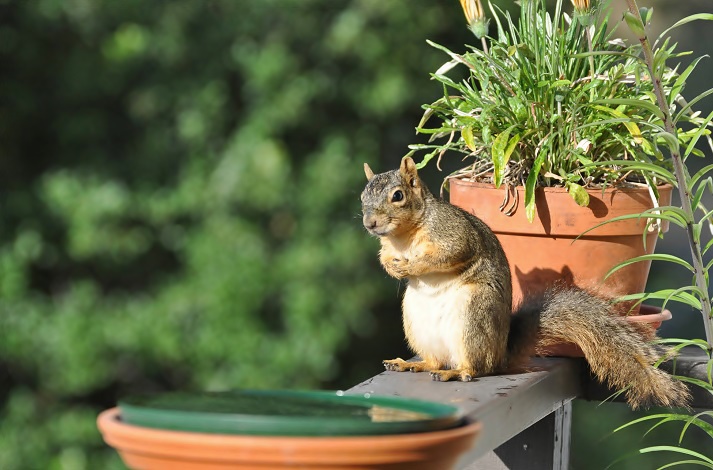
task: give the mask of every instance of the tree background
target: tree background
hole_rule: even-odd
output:
[[[359,195],[364,183],[363,161],[379,172],[396,166],[414,136],[422,105],[442,92],[427,76],[447,59],[424,42],[428,38],[457,51],[473,40],[456,1],[310,0],[174,0],[170,1],[0,0],[0,469],[66,469],[123,468],[116,454],[103,444],[94,423],[97,414],[128,394],[169,390],[218,390],[232,388],[346,388],[380,371],[380,359],[407,354],[400,325],[399,284],[385,275],[376,262],[377,243],[361,229]],[[573,468],[600,468],[640,445],[641,432],[608,438],[615,422],[632,417],[623,406],[576,404]],[[691,0],[674,8],[659,1],[658,21],[663,25],[694,11],[711,11],[708,0]],[[686,48],[711,42],[711,32],[698,23],[677,33]],[[696,316],[683,311],[667,329],[676,337],[694,333]],[[713,72],[709,60],[700,67],[690,93],[700,92]],[[429,167],[425,178],[434,189],[444,176]],[[661,243],[662,250],[682,249],[673,235]],[[666,273],[655,273],[652,282],[667,283]],[[603,439],[607,445],[592,452],[590,443]]]

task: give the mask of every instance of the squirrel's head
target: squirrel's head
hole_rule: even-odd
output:
[[[370,234],[381,237],[392,235],[397,236],[407,232],[417,225],[422,218],[425,210],[425,199],[430,196],[430,192],[423,184],[418,175],[415,162],[409,157],[404,157],[399,169],[375,175],[368,165],[364,163],[364,169],[368,182],[361,195],[363,222],[364,226]]]

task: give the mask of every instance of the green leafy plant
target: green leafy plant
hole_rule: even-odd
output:
[[[659,144],[668,154],[673,171],[647,164],[645,169],[660,180],[676,186],[681,200],[681,207],[673,206],[657,207],[642,214],[622,216],[610,221],[636,217],[647,218],[652,223],[658,220],[665,220],[685,230],[692,256],[690,261],[671,255],[658,254],[646,255],[629,260],[614,267],[610,273],[634,262],[656,260],[671,262],[684,267],[693,275],[690,285],[648,293],[632,294],[623,299],[641,301],[651,298],[664,300],[664,305],[671,300],[679,301],[702,313],[707,351],[713,350],[713,323],[709,290],[709,271],[713,262],[704,263],[704,257],[713,246],[713,239],[703,244],[704,227],[713,228],[713,211],[708,210],[703,203],[704,195],[713,193],[713,164],[706,165],[692,175],[687,167],[688,159],[693,155],[703,155],[695,146],[701,138],[710,134],[709,128],[713,119],[713,112],[706,117],[689,114],[693,105],[713,93],[713,88],[706,90],[678,109],[672,96],[666,93],[662,77],[672,70],[665,64],[673,55],[665,37],[673,29],[696,20],[713,20],[713,14],[698,14],[684,18],[665,31],[652,46],[645,32],[645,18],[651,16],[648,10],[639,10],[635,0],[627,0],[629,8],[625,15],[626,21],[641,42],[642,57],[635,59],[646,67],[653,80],[653,92],[660,120],[645,123],[641,118],[632,119],[632,123],[649,128]],[[643,168],[645,164],[637,162],[631,163],[622,160],[614,160],[601,165],[613,168]],[[701,58],[697,58],[679,77],[673,86],[677,89],[682,89],[687,78]],[[683,121],[697,125],[685,131],[678,128]]]
[[[516,22],[509,13],[490,5],[498,36],[487,39],[482,33],[488,29],[479,0],[461,0],[472,31],[482,40],[482,50],[472,46],[462,55],[430,42],[452,58],[431,76],[443,85],[443,96],[425,107],[425,112],[417,128],[417,133],[431,135],[428,143],[411,145],[409,155],[423,153],[420,167],[437,157],[438,162],[448,150],[464,155],[469,165],[458,172],[459,176],[501,184],[525,186],[526,214],[531,221],[535,215],[534,189],[538,186],[565,186],[577,204],[587,206],[590,200],[585,188],[649,184],[655,198],[660,173],[670,176],[671,162],[663,157],[660,147],[668,136],[658,132],[665,118],[656,103],[657,97],[649,70],[639,58],[642,52],[642,44],[628,45],[616,36],[616,29],[608,33],[609,14],[602,4],[598,8],[587,0],[576,0],[573,17],[564,12],[562,0],[557,0],[553,14],[547,11],[545,0],[523,0],[520,4],[520,19]],[[666,66],[661,59],[681,56],[667,38],[659,48],[657,75],[665,102],[671,107],[682,100],[681,92],[697,61],[681,73]],[[708,123],[685,106],[675,124],[681,127],[675,135],[677,145],[686,146],[692,154],[701,154],[693,145],[703,135],[708,135]],[[458,65],[467,67],[467,77],[460,82],[446,75]],[[683,129],[690,123],[693,130]]]
[[[659,341],[678,351],[688,346],[701,348],[707,356],[707,375],[704,379],[682,376],[678,378],[713,394],[713,319],[711,309],[709,274],[713,261],[704,261],[713,245],[713,240],[704,241],[704,229],[707,225],[713,233],[713,211],[707,209],[703,203],[704,198],[713,194],[713,164],[706,165],[692,175],[688,168],[689,158],[700,153],[695,146],[703,136],[708,137],[713,111],[706,118],[691,113],[692,106],[713,93],[713,87],[695,97],[688,103],[667,92],[663,77],[669,73],[668,60],[675,57],[668,45],[667,34],[673,29],[697,20],[713,20],[713,14],[695,14],[682,19],[665,31],[652,45],[645,30],[652,11],[638,8],[636,0],[626,0],[628,8],[624,17],[629,27],[639,38],[642,55],[636,60],[645,65],[652,80],[654,97],[660,119],[646,124],[668,154],[672,171],[651,167],[647,168],[656,177],[677,187],[682,206],[659,207],[634,217],[645,217],[651,222],[666,220],[685,231],[691,253],[690,261],[671,255],[647,255],[629,260],[613,268],[612,272],[632,263],[652,259],[674,263],[687,269],[693,276],[688,285],[628,296],[622,300],[642,301],[648,299],[662,299],[664,306],[670,301],[678,301],[701,312],[705,339],[668,339]],[[684,457],[684,460],[674,461],[658,468],[666,468],[682,465],[713,468],[713,461],[710,457],[682,446],[683,438],[689,428],[696,427],[713,439],[713,426],[710,422],[713,413],[708,411],[691,416],[673,413],[655,414],[634,420],[618,428],[615,432],[645,421],[658,420],[646,433],[666,423],[684,422],[677,446],[664,445],[639,448],[638,453],[667,453]],[[683,88],[687,79],[701,58],[697,58],[676,79],[673,90],[678,94]],[[679,129],[682,122],[693,123],[688,132]],[[623,165],[621,160],[606,163],[614,167]],[[643,124],[640,119],[634,123]]]
[[[98,413],[130,395],[169,390],[214,390],[232,388],[346,388],[379,371],[383,348],[397,346],[402,336],[399,317],[375,314],[398,309],[398,300],[373,261],[374,246],[353,218],[359,204],[353,189],[362,186],[363,173],[348,170],[380,153],[379,146],[410,121],[409,106],[431,84],[410,82],[423,65],[411,60],[423,34],[451,34],[438,20],[444,7],[434,2],[417,12],[393,2],[261,1],[90,2],[82,5],[53,1],[0,3],[0,57],[3,93],[0,122],[0,469],[126,470],[115,451],[103,443],[95,421]]]
[[[713,411],[703,411],[694,415],[670,413],[653,414],[633,420],[615,429],[615,433],[644,422],[656,421],[644,434],[648,434],[660,426],[671,423],[682,423],[681,430],[678,440],[678,446],[665,445],[649,446],[639,449],[634,453],[623,457],[627,458],[637,454],[658,453],[666,453],[685,456],[685,460],[673,461],[657,468],[662,469],[681,465],[688,466],[693,465],[713,469],[713,459],[701,453],[682,446],[685,436],[690,429],[696,428],[706,434],[709,438],[713,439],[713,425],[710,421],[713,416]]]

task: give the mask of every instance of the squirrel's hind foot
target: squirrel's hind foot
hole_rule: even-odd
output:
[[[387,371],[394,371],[401,372],[410,371],[419,372],[424,370],[416,370],[421,365],[425,365],[424,361],[416,362],[410,362],[406,361],[401,358],[397,358],[390,360],[384,360],[383,363],[384,366]]]
[[[445,381],[457,380],[465,382],[473,381],[476,374],[473,371],[465,369],[453,369],[451,370],[434,370],[429,373],[431,377],[434,381],[447,382]]]

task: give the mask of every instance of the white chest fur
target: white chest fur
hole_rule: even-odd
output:
[[[403,305],[404,325],[410,345],[416,353],[423,357],[430,357],[446,366],[457,368],[462,362],[461,357],[463,353],[460,349],[464,332],[467,307],[472,295],[471,287],[462,285],[454,274],[432,274],[411,279],[404,295]]]

